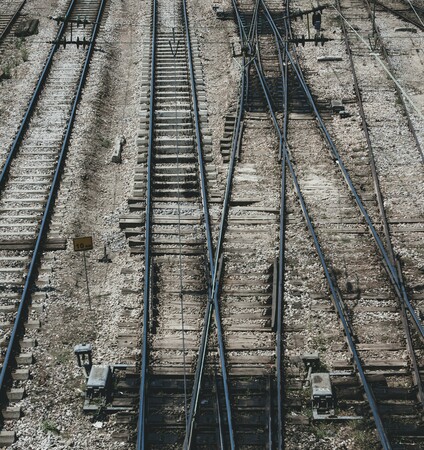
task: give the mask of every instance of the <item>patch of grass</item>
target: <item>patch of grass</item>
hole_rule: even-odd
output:
[[[25,47],[21,49],[21,56],[24,62],[26,62],[28,59],[28,51],[26,47]]]
[[[320,353],[324,353],[327,349],[327,345],[326,338],[320,333],[322,332],[318,332],[318,334],[312,337],[312,344],[314,348],[314,349]]]
[[[2,67],[1,69],[3,73],[2,76],[3,79],[10,79],[11,77],[11,72],[12,68],[10,64],[8,63],[3,66]]]
[[[353,421],[352,426],[352,435],[358,448],[362,450],[373,450],[378,447],[378,443],[373,430],[373,426],[371,422],[365,418],[361,420]]]
[[[66,364],[69,360],[69,356],[68,352],[64,352],[57,355],[57,362],[60,364]]]
[[[59,435],[60,433],[59,429],[57,427],[52,421],[46,420],[42,422],[42,428],[44,433],[52,432],[53,433]]]
[[[103,148],[111,148],[112,144],[112,143],[109,139],[102,137],[100,139],[100,143]]]
[[[359,448],[362,450],[373,450],[377,448],[378,448],[378,444],[372,436],[370,436],[370,433],[366,433],[362,431],[354,431],[353,433],[353,437],[356,443],[358,449]]]
[[[328,431],[326,426],[322,423],[321,423],[312,427],[312,431],[316,438],[318,439],[322,439],[327,437],[328,435]]]
[[[21,49],[25,42],[25,38],[21,37],[19,38],[15,41],[15,46],[17,49]]]

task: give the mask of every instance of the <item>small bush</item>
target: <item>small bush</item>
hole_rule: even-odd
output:
[[[10,79],[11,77],[11,72],[12,68],[11,68],[10,64],[7,64],[1,68],[2,70],[2,74],[1,78],[6,79]]]
[[[52,422],[48,420],[46,420],[42,422],[42,428],[45,434],[46,433],[51,432],[58,435],[60,432],[56,425]]]
[[[24,62],[26,62],[28,59],[28,51],[26,47],[25,47],[21,49],[21,56]]]

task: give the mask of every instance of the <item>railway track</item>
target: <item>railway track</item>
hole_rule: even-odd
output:
[[[22,1],[17,1],[7,2],[7,5],[2,5],[2,10],[0,14],[0,44],[4,41],[10,32],[13,26],[17,21],[24,6],[25,6],[26,0]]]
[[[371,25],[375,48],[382,56],[386,62],[396,89],[398,101],[402,106],[409,128],[422,161],[424,163],[424,155],[422,147],[422,137],[420,133],[420,121],[423,117],[421,112],[417,107],[414,92],[408,94],[406,87],[409,83],[408,75],[403,70],[405,60],[401,60],[407,55],[407,59],[411,65],[421,65],[421,62],[417,54],[416,45],[412,36],[417,32],[424,31],[424,26],[422,21],[414,24],[417,28],[405,28],[399,27],[394,30],[407,35],[412,33],[410,38],[405,39],[405,43],[399,45],[396,38],[390,38],[390,34],[386,32],[382,33],[376,16],[371,8],[369,1],[364,0],[363,4],[368,15],[368,22],[363,29],[367,29]],[[394,79],[393,75],[400,78],[401,83]],[[399,26],[404,18],[400,17]],[[415,9],[414,16],[418,12]],[[396,48],[392,52],[392,48]],[[390,9],[389,12],[394,12]]]
[[[319,361],[312,371],[330,374],[337,401],[337,416],[365,418],[365,440],[377,447],[373,432],[375,426],[383,448],[418,448],[422,439],[422,324],[415,310],[421,305],[421,276],[417,271],[417,259],[398,259],[395,249],[402,245],[411,253],[419,252],[420,242],[414,244],[403,220],[401,237],[394,237],[390,211],[388,223],[383,198],[391,194],[372,168],[372,132],[355,158],[349,158],[348,171],[322,119],[331,120],[327,99],[317,101],[308,87],[294,51],[285,40],[292,35],[280,1],[232,2],[239,31],[240,93],[230,138],[227,179],[221,214],[222,193],[216,186],[216,173],[211,155],[204,88],[196,40],[190,34],[186,2],[152,1],[151,41],[146,45],[141,102],[144,106],[137,143],[139,153],[133,195],[129,200],[130,214],[121,219],[133,254],[144,254],[145,259],[140,394],[136,448],[217,448],[280,449],[318,424],[309,418],[311,406],[308,384],[308,356],[319,350]],[[3,440],[14,440],[12,419],[22,414],[14,402],[22,398],[35,343],[33,329],[39,328],[37,295],[40,283],[34,288],[41,251],[63,244],[61,240],[47,239],[48,226],[75,113],[93,45],[87,50],[55,45],[51,58],[2,170],[0,204],[0,251],[2,344],[5,350],[0,381],[2,397],[10,400],[3,412]],[[94,40],[105,3],[85,0],[68,9],[68,19],[85,16],[91,24],[74,32],[74,38]],[[126,379],[117,388],[127,390],[117,402],[134,403],[138,374],[131,372],[131,383]],[[356,101],[361,102],[361,89],[355,80]],[[118,423],[132,415],[128,412],[117,416]],[[367,110],[361,108],[362,121],[367,123]],[[65,26],[58,36],[59,41],[68,33]],[[130,338],[125,346],[135,341],[132,325]]]
[[[401,324],[402,314],[398,314],[399,305],[389,279],[381,271],[380,264],[374,250],[370,253],[371,245],[368,237],[359,229],[362,225],[354,204],[344,193],[345,189],[332,177],[332,173],[337,177],[338,170],[324,163],[321,157],[315,161],[316,149],[321,147],[322,137],[316,128],[315,117],[306,113],[304,118],[296,117],[297,121],[288,121],[290,153],[296,161],[297,172],[304,197],[307,203],[309,212],[314,219],[310,227],[314,229],[331,271],[328,283],[337,286],[337,294],[333,297],[339,297],[341,309],[345,309],[348,328],[352,330],[345,329],[346,337],[355,329],[355,339],[350,343],[351,351],[357,354],[356,367],[361,371],[364,367],[367,375],[361,376],[363,385],[371,386],[372,382],[365,381],[367,377],[371,379],[373,375],[384,373],[388,378],[383,380],[390,386],[382,399],[380,389],[372,387],[368,396],[370,403],[375,403],[373,408],[374,418],[383,416],[380,426],[380,434],[384,448],[392,448],[390,441],[395,445],[416,445],[422,437],[412,435],[417,431],[409,426],[419,419],[419,407],[415,398],[406,394],[417,389],[417,381],[408,369],[410,363],[407,359],[394,361],[393,356],[405,356],[405,331]],[[378,322],[384,328],[391,322],[390,336],[383,337],[383,333],[374,336],[368,327],[371,322],[374,326],[372,330],[378,329]],[[315,174],[311,177],[311,169],[307,169],[308,176],[303,180],[301,166],[305,167],[312,162]],[[408,386],[404,396],[404,403],[400,402],[396,396],[404,386]],[[305,135],[304,130],[309,120],[308,139],[302,144],[298,141]],[[416,342],[418,337],[406,331],[406,338]],[[343,209],[334,205],[334,197],[343,205]],[[384,429],[391,430],[390,440],[386,435]],[[343,368],[332,362],[333,370]],[[368,208],[374,207],[371,200],[366,202]],[[351,257],[355,254],[361,255],[359,261]],[[309,107],[314,105],[313,99],[309,96]],[[297,77],[302,77],[299,69],[295,69]],[[370,273],[380,275],[374,279],[370,278]],[[394,432],[392,426],[396,422],[399,426]],[[291,58],[292,68],[296,66],[295,59]],[[328,232],[329,223],[336,227]],[[326,130],[320,121],[321,128],[326,136]],[[340,240],[339,233],[347,235]],[[398,385],[394,385],[392,379],[397,379]],[[365,254],[369,265],[365,267]],[[317,116],[318,110],[315,104],[314,110]],[[379,338],[383,338],[380,343],[375,342]],[[325,164],[320,171],[319,164]],[[298,97],[294,106],[298,107]],[[304,148],[299,154],[295,151]],[[394,330],[398,331],[395,339]],[[348,249],[348,254],[342,255]],[[392,370],[388,369],[394,363]],[[393,316],[390,312],[396,312]]]
[[[51,236],[46,240],[50,224],[50,219],[65,162],[67,149],[99,28],[106,2],[102,1],[77,0],[70,3],[58,40],[69,39],[69,21],[76,21],[78,17],[86,17],[89,23],[86,27],[73,30],[73,39],[87,40],[86,48],[78,48],[69,43],[65,49],[56,41],[42,73],[33,97],[9,152],[3,162],[0,180],[0,228],[2,232],[0,263],[2,301],[1,305],[2,351],[0,382],[2,405],[6,406],[2,413],[3,419],[2,443],[6,444],[14,441],[13,423],[8,420],[20,417],[20,408],[14,405],[24,396],[25,384],[30,375],[29,366],[33,359],[31,349],[35,344],[35,339],[23,337],[27,331],[39,327],[37,316],[38,305],[33,291],[41,255],[47,249],[61,248],[64,244]]]
[[[234,140],[218,239],[214,255],[208,241],[211,231],[200,226],[208,213],[198,177],[185,175],[197,173],[202,164],[194,148],[195,129],[197,104],[194,95],[191,68],[187,18],[183,9],[182,16],[158,3],[154,3],[152,34],[150,93],[155,109],[145,135],[147,151],[147,199],[152,204],[145,209],[147,218],[151,207],[151,223],[146,219],[145,230],[151,229],[151,246],[145,249],[146,261],[151,257],[150,271],[144,274],[150,279],[143,292],[153,292],[144,307],[150,313],[144,320],[144,355],[148,354],[148,361],[143,362],[137,448],[157,448],[183,444],[184,448],[209,448],[213,444],[235,448],[235,444],[263,448],[272,440],[275,382],[275,335],[271,327],[272,281],[278,236],[278,199],[280,188],[278,172],[274,173],[271,187],[277,192],[272,201],[257,185],[267,180],[260,166],[266,163],[271,171],[273,164],[265,150],[257,157],[254,146],[248,144],[249,138],[257,134],[256,128],[266,116],[254,113],[245,130],[246,139],[241,141],[239,158],[244,162],[235,164],[238,138]],[[237,123],[240,130],[241,117],[244,113],[245,79],[242,83]],[[214,337],[209,338],[212,320],[215,315]],[[243,238],[247,232],[253,238],[247,245]],[[265,249],[257,255],[258,241]],[[185,35],[179,31],[184,18]],[[146,233],[146,246],[150,237]]]
[[[1,113],[2,121],[0,132],[0,160],[2,164],[7,155],[8,150],[13,141],[14,136],[27,109],[27,105],[31,98],[49,54],[52,50],[53,45],[48,42],[55,38],[60,26],[51,20],[46,18],[42,9],[37,4],[25,3],[20,13],[18,13],[13,23],[0,42],[0,92],[4,106]],[[28,37],[18,36],[14,34],[21,25],[39,22],[39,33]],[[65,4],[59,11],[52,9],[51,15],[66,14]],[[5,4],[4,10],[5,14],[7,9]],[[14,4],[9,2],[9,7]],[[15,7],[19,6],[15,1]]]
[[[418,6],[407,0],[400,0],[396,2],[389,2],[382,0],[384,1],[376,1],[375,4],[378,9],[389,12],[399,18],[403,21],[409,23],[413,25],[422,31],[424,31],[424,8]]]
[[[288,82],[278,78],[278,70],[284,71],[282,44],[271,51],[272,43],[279,40],[271,15],[249,3],[240,5],[241,14],[237,15],[241,36],[241,88],[229,161],[228,177],[214,262],[209,250],[210,271],[195,271],[203,295],[212,297],[214,306],[218,305],[218,343],[221,368],[217,370],[216,353],[208,354],[206,344],[211,318],[207,311],[194,381],[192,375],[196,357],[195,345],[186,352],[186,340],[178,337],[173,348],[163,325],[143,337],[149,348],[149,361],[143,362],[140,411],[137,448],[169,446],[182,443],[185,434],[184,448],[201,448],[216,435],[216,444],[233,448],[250,444],[250,448],[283,447],[283,430],[281,397],[282,379],[281,323],[273,323],[272,311],[280,310],[283,286],[276,273],[284,274],[285,268],[276,258],[279,246],[280,261],[284,259],[284,233],[288,232],[293,240],[290,245],[296,248],[296,226],[284,231],[285,212],[285,164],[278,170],[278,147],[294,176],[293,167],[282,144],[287,139],[280,132],[280,146],[274,147],[271,132],[261,144],[266,149],[262,160],[255,146],[249,145],[269,118],[265,108],[270,108],[272,121],[269,125],[288,127],[291,156],[295,158],[298,174],[294,185],[319,257],[309,264],[316,266],[320,260],[330,291],[314,297],[313,308],[334,328],[331,334],[319,329],[317,339],[332,340],[332,350],[337,352],[340,359],[323,355],[328,368],[338,379],[334,382],[340,399],[340,413],[368,417],[369,410],[358,395],[364,388],[384,447],[391,448],[386,428],[403,419],[403,434],[417,432],[409,425],[418,418],[414,396],[415,384],[408,369],[410,362],[399,307],[405,300],[392,262],[385,272],[372,239],[386,258],[387,254],[363,203],[376,215],[378,210],[372,195],[368,200],[359,197],[351,180],[348,193],[331,158],[323,162],[315,152],[297,152],[305,147],[326,150],[315,121],[318,110],[295,62],[292,58],[291,92],[281,90]],[[176,265],[164,271],[165,264],[149,264],[151,273],[173,273],[172,284],[181,283],[169,316],[169,305],[160,299],[161,286],[165,278],[158,277],[153,289],[159,296],[144,300],[151,317],[145,317],[143,329],[149,332],[159,323],[167,324],[170,316],[177,335],[190,336],[180,319],[185,315],[181,302],[185,266],[180,255]],[[169,191],[159,201],[155,196],[155,147],[161,152],[160,141],[151,121],[145,140],[151,139],[148,155],[152,169],[151,182],[153,211],[169,197]],[[175,30],[158,41],[158,53],[152,49],[151,61],[160,61],[164,54],[175,64],[177,53],[173,49],[182,37],[176,34]],[[298,348],[287,369],[288,377],[293,376],[292,390],[303,390],[298,380],[302,370],[295,366],[301,357]],[[189,342],[199,340],[202,302],[198,302],[197,324]],[[312,281],[302,278],[288,282],[289,292]],[[308,167],[312,160],[316,169],[311,180],[298,166]],[[167,433],[155,441],[148,431],[166,427]],[[289,402],[297,411],[300,399],[290,392]],[[334,305],[321,306],[317,300],[332,296]],[[297,139],[308,126],[308,146]],[[151,83],[152,105],[161,89]],[[163,360],[155,346],[159,341],[168,355]],[[154,62],[150,82],[161,78]],[[261,168],[270,164],[267,181],[262,178]],[[402,433],[399,425],[389,439],[397,439]],[[293,211],[298,208],[290,196],[287,209]],[[175,215],[181,218],[180,198],[177,199]],[[179,138],[172,142],[173,150],[179,155]],[[341,320],[345,334],[337,327],[335,311]],[[202,207],[197,192],[197,216],[201,217]],[[276,111],[285,109],[290,113],[277,119]],[[179,362],[180,368],[165,369],[174,360]],[[181,237],[177,237],[177,253],[182,255]],[[301,326],[298,322],[291,330],[298,333],[298,345]],[[365,323],[374,323],[373,332],[366,331]],[[198,238],[204,256],[208,247]],[[419,323],[413,309],[409,305],[414,323]],[[180,356],[168,358],[178,348]],[[157,305],[158,321],[152,320]],[[155,243],[153,238],[150,252],[154,255]],[[293,83],[295,76],[301,77],[301,83]],[[290,264],[286,270],[298,275]],[[248,243],[244,237],[247,233],[253,237]],[[164,184],[158,184],[157,193],[164,189]],[[149,117],[161,117],[159,111]],[[150,288],[150,283],[145,286],[145,294]],[[192,389],[190,409],[188,398]],[[268,156],[274,150],[273,161]],[[315,350],[308,345],[303,350]],[[353,353],[353,365],[348,351]],[[327,233],[329,223],[334,227]],[[266,196],[262,187],[267,184]],[[173,223],[172,235],[177,232]],[[274,13],[280,5],[273,5]],[[359,381],[354,375],[359,370]],[[259,87],[266,95],[261,97]]]
[[[170,4],[160,1],[153,1],[150,52],[150,60],[146,67],[146,104],[145,129],[140,132],[140,169],[148,174],[145,180],[146,198],[139,182],[134,192],[132,211],[137,211],[137,203],[147,200],[144,228],[144,250],[146,268],[144,280],[143,354],[141,378],[137,448],[160,448],[183,443],[196,355],[200,339],[201,323],[207,300],[212,253],[208,203],[215,195],[212,187],[206,191],[206,180],[215,175],[211,170],[205,176],[205,165],[210,158],[207,154],[205,129],[200,130],[198,91],[200,85],[201,67],[194,69],[191,42],[184,3]],[[195,90],[196,79],[199,86]]]

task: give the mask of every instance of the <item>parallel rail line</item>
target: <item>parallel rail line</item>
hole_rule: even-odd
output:
[[[20,293],[16,314],[5,316],[14,323],[11,332],[2,338],[7,341],[7,349],[4,355],[0,376],[1,404],[7,403],[6,393],[11,381],[10,374],[16,364],[14,358],[20,350],[19,340],[23,334],[32,292],[50,224],[52,214],[60,184],[70,140],[77,115],[77,108],[80,102],[102,17],[106,4],[106,0],[93,3],[75,0],[71,0],[65,17],[65,21],[78,11],[80,6],[86,10],[88,6],[92,11],[92,25],[89,34],[90,39],[85,55],[78,52],[77,65],[71,69],[66,65],[61,68],[57,42],[53,46],[17,135],[2,169],[0,184],[2,190],[0,198],[1,208],[0,218],[2,227],[6,227],[13,231],[2,234],[10,236],[11,240],[2,243],[12,250],[2,258],[2,264],[9,262],[14,269],[1,269],[3,274],[8,273],[12,270],[20,274],[20,269],[14,265],[15,258],[20,266],[23,258],[25,266],[23,270],[25,276],[23,286],[13,278],[5,278],[2,287],[5,306],[15,298],[14,291]],[[52,68],[57,71],[64,70],[76,71],[70,78],[74,83],[69,101],[58,120],[53,126],[52,135],[57,132],[57,141],[46,135],[42,119],[33,117],[37,104],[40,112],[50,104],[54,104],[57,100],[48,97],[55,94],[54,88],[48,85]],[[31,240],[25,245],[26,257],[17,256],[13,250],[16,245],[12,238],[18,238],[19,243],[24,240],[31,235]],[[57,36],[58,40],[63,36],[67,26],[63,23]],[[24,148],[29,145],[38,147],[35,155]],[[28,127],[31,122],[31,133],[39,133],[36,138],[29,136]],[[12,288],[11,300],[7,298],[9,287]],[[42,186],[41,190],[33,191],[35,185]],[[52,82],[52,86],[57,85],[57,80]],[[9,199],[15,195],[17,199]],[[9,216],[10,211],[15,215]]]
[[[367,381],[362,363],[356,348],[349,321],[345,314],[343,303],[339,295],[339,291],[334,282],[329,270],[316,233],[308,212],[294,169],[287,151],[287,147],[283,145],[284,160],[288,165],[308,228],[311,235],[328,283],[336,309],[344,329],[347,341],[352,354],[372,411],[373,415],[383,448],[388,449],[390,448],[389,440],[377,407],[377,403],[371,388]],[[280,34],[276,25],[264,1],[261,1],[266,16],[276,36],[280,41],[281,45],[285,45],[284,40]],[[289,59],[294,68],[296,62],[290,54],[290,52],[286,52]],[[302,79],[299,72],[299,67],[296,72],[300,81]],[[271,115],[274,115],[270,102],[268,99],[270,108]],[[281,132],[278,128],[276,133],[280,134]],[[315,106],[316,115],[319,115],[317,110]],[[265,89],[263,94],[267,95]],[[305,84],[305,91],[308,89]]]
[[[386,450],[393,448],[393,437],[373,386],[354,331],[355,325],[311,216],[288,143],[290,74],[294,74],[312,111],[320,132],[331,151],[333,162],[338,166],[359,211],[371,236],[387,275],[384,281],[396,294],[418,399],[423,405],[424,396],[419,363],[415,354],[415,337],[424,340],[424,327],[410,299],[392,244],[352,55],[344,23],[343,28],[365,137],[370,155],[371,169],[384,236],[377,230],[328,130],[303,74],[296,52],[287,44],[291,36],[289,0],[285,2],[284,21],[276,21],[266,0],[254,0],[252,12],[238,1],[231,0],[240,36],[241,57],[239,93],[224,197],[215,247],[213,242],[206,164],[191,35],[186,0],[175,2],[173,12],[160,0],[152,0],[148,109],[148,128],[145,136],[146,168],[142,342],[136,445],[137,450],[155,447],[211,448],[213,438],[218,448],[285,448],[285,386],[283,335],[286,240],[287,190],[289,174],[319,260],[353,360],[353,372],[358,375],[369,404],[382,447]],[[70,4],[0,174],[0,228],[10,230],[3,233],[10,241],[1,261],[12,261],[11,267],[0,268],[5,277],[0,289],[5,292],[6,306],[10,307],[18,291],[19,301],[11,332],[2,338],[7,345],[0,374],[1,403],[5,403],[24,330],[32,293],[45,243],[77,112],[107,0],[97,0],[88,48],[83,58],[78,56],[79,74],[71,73],[75,68],[64,64],[72,94],[68,107],[58,111],[53,131],[48,134],[34,112],[44,112],[53,71],[60,64],[59,43],[66,35],[68,19],[75,16],[79,5],[92,5],[89,0],[71,0]],[[269,223],[278,222],[279,230],[253,225],[250,229],[259,243],[279,242],[271,275],[262,267],[270,262],[269,256],[276,248],[258,251],[261,261],[246,268],[227,251],[233,215],[234,193],[243,183],[237,184],[236,170],[249,155],[243,153],[243,123],[254,122],[259,104],[259,119],[269,118],[279,141],[273,147],[278,165],[278,210],[258,201],[258,206],[268,213]],[[265,351],[252,374],[238,374],[229,336],[225,321],[225,288],[238,300],[244,296],[261,305],[266,321],[268,308],[257,299],[268,297],[270,285],[274,289],[275,329],[265,324],[260,331],[266,333]],[[25,255],[17,257],[13,236],[34,238]],[[212,329],[216,332],[219,367],[215,364],[213,376],[206,380],[212,371]],[[20,157],[30,154],[34,146],[39,152],[35,163],[17,162]],[[280,79],[271,86],[267,73],[278,68]],[[238,357],[251,370],[243,353],[252,350],[243,348]],[[20,284],[11,274],[24,274],[25,282]],[[241,294],[228,286],[238,286],[249,286]],[[189,319],[185,319],[184,300],[190,305]],[[19,170],[25,173],[29,180],[21,181]],[[252,255],[253,244],[246,252],[246,259]],[[226,260],[233,264],[232,271],[225,266]],[[261,242],[261,232],[270,238]],[[11,315],[2,311],[2,316],[9,320]],[[248,86],[260,87],[259,94]],[[269,348],[276,352],[268,359]],[[282,97],[275,93],[281,85]],[[268,64],[272,52],[276,59]],[[248,414],[244,414],[243,405],[247,405]],[[210,417],[215,410],[215,424]],[[242,199],[249,204],[256,201]]]
[[[188,100],[193,116],[193,135],[197,152],[197,172],[200,188],[194,187],[192,193],[201,199],[203,213],[202,218],[205,231],[207,271],[206,271],[208,300],[204,319],[204,326],[201,339],[201,349],[197,357],[197,368],[193,385],[192,402],[188,411],[186,436],[184,446],[190,447],[191,443],[194,421],[199,400],[200,386],[205,365],[206,349],[213,312],[211,279],[216,276],[208,206],[208,196],[203,156],[203,151],[196,83],[186,2],[182,1],[180,5],[183,17],[182,24],[177,16],[173,18],[178,31],[174,28],[171,34],[166,32],[166,24],[161,26],[157,23],[162,15],[166,15],[164,6],[160,7],[160,2],[154,0],[152,4],[152,17],[150,67],[150,105],[147,153],[146,211],[145,228],[145,260],[143,312],[143,340],[139,410],[137,440],[137,449],[145,448],[149,432],[147,423],[148,419],[146,408],[149,386],[149,328],[151,304],[152,280],[152,239],[151,234],[153,210],[152,199],[154,195],[155,167],[155,156],[160,149],[159,141],[155,141],[155,136],[158,132],[155,119],[157,113],[156,106],[157,102],[156,97],[162,91],[156,85],[156,79],[164,76],[166,68],[163,62],[159,69],[157,65],[161,57],[157,49],[159,40],[169,39],[168,60],[187,57],[187,67],[184,62],[180,67],[181,72],[187,70],[188,78],[187,82],[189,89]],[[181,145],[178,131],[178,122],[175,126],[176,137],[172,139],[170,152],[177,152],[177,174],[187,169],[178,168],[179,145]],[[224,388],[226,385],[224,351],[220,352]],[[220,322],[219,311],[215,307],[215,315],[218,332],[218,339],[220,339]],[[170,92],[169,102],[173,102],[172,95],[177,98],[179,94],[176,89],[174,93]],[[226,404],[228,411],[232,411],[228,400]],[[184,202],[184,198],[178,197],[177,203]],[[180,206],[178,206],[177,216],[180,217]],[[229,412],[227,416],[231,422],[231,416]],[[175,110],[176,105],[170,105]],[[195,172],[190,175],[195,177]],[[181,26],[183,33],[179,31]],[[162,55],[166,55],[161,49]],[[180,113],[175,111],[176,116]]]
[[[408,107],[402,91],[400,87],[395,82],[395,88],[399,98],[402,104],[408,123],[409,128],[412,134],[423,163],[424,163],[424,154],[422,146],[417,134],[416,128],[411,118],[411,114]],[[387,48],[381,35],[379,27],[374,23],[374,28],[378,41],[379,46],[383,55],[392,74],[396,73]],[[365,6],[368,12],[370,19],[373,13],[371,7],[369,0],[363,0]],[[424,24],[417,22],[419,23],[412,23],[416,26],[422,31],[424,31]],[[401,19],[411,21],[404,17],[400,17]],[[395,12],[390,9],[390,12]]]
[[[38,102],[51,68],[53,64],[54,56],[59,47],[59,41],[63,38],[66,28],[65,21],[68,20],[75,6],[76,0],[71,0],[64,18],[65,20],[61,25],[58,31],[55,39],[56,43],[53,43],[48,56],[29,103],[14,140],[12,144],[2,168],[0,175],[0,190],[4,188],[12,161],[13,161],[21,143]]]
[[[414,12],[409,4],[405,4],[406,8],[402,10],[396,9],[392,7],[385,4],[384,2],[376,0],[374,3],[384,10],[387,11],[401,19],[417,27],[422,31],[424,31],[424,26],[422,21],[417,17],[415,13],[418,9],[416,7]],[[423,14],[423,10],[418,10]],[[423,16],[424,18],[424,13]]]
[[[289,51],[288,57],[297,77],[303,88],[316,117],[320,127],[339,167],[354,197],[356,203],[362,214],[373,237],[382,258],[390,279],[398,295],[405,304],[420,335],[424,338],[424,327],[421,322],[410,301],[397,272],[397,268],[391,261],[383,243],[354,185],[334,143],[323,121],[302,74],[299,66],[297,62]],[[277,35],[282,43],[284,42],[277,28],[275,28]]]
[[[353,356],[372,410],[381,441],[384,448],[391,448],[391,444],[379,413],[377,404],[371,388],[367,384],[365,374],[355,347],[354,341],[349,335],[351,334],[349,320],[345,316],[343,310],[343,302],[334,290],[334,285],[328,270],[324,265],[325,263],[311,222],[307,219],[309,230],[314,236],[314,240],[315,246],[320,256],[327,279],[343,325]],[[322,130],[334,154],[339,158],[338,153],[325,127],[306,85],[299,67],[294,57],[288,53],[288,56],[295,71],[298,79],[300,81]],[[414,312],[406,295],[406,291],[400,278],[396,279],[396,272],[397,268],[393,262],[391,268],[389,265],[389,275],[401,301],[406,303],[417,328],[420,332],[422,337],[422,326],[418,318],[414,316]],[[367,214],[364,207],[359,204],[354,191],[354,187],[344,167],[338,158],[338,164],[341,169],[348,184],[353,193],[362,213]],[[371,230],[376,240],[386,264],[390,263],[390,259],[383,246],[381,239],[379,244],[376,234]],[[280,41],[283,47],[284,43],[274,22],[273,28]],[[268,20],[272,23],[272,17],[264,4],[264,7]],[[411,339],[407,327],[405,331],[408,338],[408,346]],[[365,217],[369,227],[372,227],[371,221]],[[303,213],[307,217],[306,205]],[[410,354],[414,362],[413,349]],[[271,102],[269,101],[270,110],[272,111]],[[299,190],[298,195],[301,195]],[[264,92],[266,96],[266,90]]]
[[[354,87],[360,114],[362,127],[367,145],[370,158],[370,164],[378,206],[380,213],[380,219],[383,226],[386,244],[391,262],[398,268],[400,279],[402,279],[401,266],[397,260],[393,249],[388,222],[384,206],[383,198],[378,177],[373,150],[362,99],[362,93],[360,89],[356,72],[352,49],[350,43],[345,23],[342,20],[342,29],[349,59],[350,66],[354,83]],[[408,350],[412,365],[413,375],[415,383],[418,389],[418,397],[424,405],[424,394],[422,381],[418,363],[413,346],[410,328],[408,321],[404,304],[400,303],[402,319],[406,337]],[[336,5],[340,12],[340,1],[337,0]]]
[[[0,16],[0,44],[3,42],[10,32],[13,26],[16,22],[19,17],[22,10],[25,5],[27,0],[23,0],[19,5],[13,14],[5,16],[4,17],[2,13]]]
[[[320,248],[312,223],[309,218],[304,202],[293,171],[291,171],[302,207],[303,212],[308,224],[309,231],[313,237],[315,246],[318,253],[339,314],[339,316],[342,322],[349,345],[355,361],[355,365],[358,371],[369,402],[372,410],[381,442],[384,448],[391,448],[391,444],[379,413],[377,403],[371,388],[367,382],[360,358],[357,352],[355,344],[351,334],[349,320],[345,315],[343,306],[343,302],[338,295],[338,291],[335,286],[329,271],[325,263],[325,259]],[[422,335],[422,326],[414,311],[410,306],[409,299],[406,298],[406,291],[396,273],[397,269],[393,262],[389,266],[390,260],[376,231],[375,231],[366,211],[357,195],[347,172],[340,160],[338,153],[329,135],[314,103],[311,95],[295,58],[288,52],[286,52],[292,66],[296,73],[298,79],[302,86],[309,101],[321,128],[336,158],[346,180],[365,219],[376,241],[385,262],[388,266],[389,275],[401,301],[405,302],[414,321],[416,326]],[[278,38],[282,47],[286,45],[263,0],[262,2],[265,14],[273,28],[275,34]],[[285,156],[290,169],[291,165],[286,149]],[[268,100],[271,114],[274,115],[272,108],[272,102]],[[264,89],[264,93],[267,97],[267,89]],[[281,133],[278,129],[276,133]]]

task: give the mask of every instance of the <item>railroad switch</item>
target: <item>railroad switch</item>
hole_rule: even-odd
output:
[[[336,414],[337,399],[332,384],[331,377],[340,376],[349,376],[351,372],[324,372],[320,363],[318,351],[313,353],[306,353],[301,357],[308,371],[305,387],[310,387],[311,394],[310,395],[313,419],[316,420],[357,420],[364,418],[361,416],[341,416]]]
[[[248,58],[251,58],[255,56],[255,52],[254,48],[246,43],[242,43],[244,44],[242,45],[239,53],[236,53],[235,46],[234,48],[234,43],[232,43],[232,54],[233,58],[244,56]]]
[[[314,420],[319,420],[335,418],[335,398],[333,392],[331,381],[329,373],[315,373],[310,376],[311,388],[311,396],[313,416]]]
[[[92,400],[96,398],[101,399],[107,402],[110,395],[110,389],[112,376],[111,375],[111,370],[109,366],[99,365],[92,366],[88,379],[86,390],[86,397]]]
[[[86,389],[83,412],[94,414],[96,418],[100,415],[120,412],[127,413],[132,410],[132,401],[126,401],[125,397],[132,398],[139,387],[139,375],[135,365],[118,364],[112,365],[101,364],[95,365],[92,364],[92,346],[89,344],[80,344],[75,346],[74,351],[77,358],[78,366],[83,367],[86,380]]]

